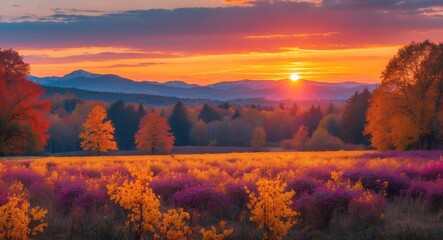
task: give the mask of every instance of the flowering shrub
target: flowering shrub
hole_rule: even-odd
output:
[[[182,190],[178,192],[174,195],[176,205],[188,209],[202,211],[209,211],[219,216],[224,216],[226,204],[227,202],[225,196],[220,192],[215,189],[214,186],[207,184],[201,184],[199,185],[191,186]]]
[[[349,204],[352,198],[352,192],[351,192],[344,188],[331,189],[330,187],[326,186],[322,186],[315,189],[313,195],[305,194],[300,198],[296,200],[294,204],[294,208],[298,209],[303,219],[306,223],[319,229],[327,227],[330,223],[335,215],[342,214],[347,211],[348,204]]]
[[[423,181],[413,181],[408,189],[403,192],[406,196],[412,197],[410,198],[414,199],[420,199],[424,200],[426,204],[431,211],[438,211],[443,208],[443,181],[440,180],[435,182]]]
[[[225,225],[226,223],[225,221],[221,221],[219,224],[220,229],[221,227],[220,233],[216,233],[219,232],[217,228],[215,226],[211,226],[207,231],[205,228],[201,228],[200,231],[200,232],[202,236],[202,240],[222,240],[233,233],[233,229],[225,229]]]
[[[196,185],[202,183],[202,181],[198,180],[194,177],[187,174],[178,173],[174,174],[170,174],[154,179],[150,184],[150,186],[156,194],[160,195],[163,201],[167,203],[172,203],[175,201],[174,194],[179,191],[184,189],[187,186],[191,186]]]
[[[134,169],[130,170],[131,174],[135,179],[134,181],[125,180],[121,186],[117,186],[111,183],[107,186],[109,195],[111,200],[118,204],[124,209],[128,211],[126,224],[133,232],[137,240],[140,239],[148,232],[154,233],[156,224],[158,224],[158,219],[162,216],[159,210],[160,204],[159,199],[149,187],[149,183],[152,179],[152,173],[147,169]]]
[[[0,239],[21,240],[25,240],[42,232],[47,225],[43,219],[47,213],[47,210],[37,207],[31,208],[29,203],[28,194],[21,183],[18,182],[11,185],[9,194],[6,204],[0,206]]]
[[[376,194],[368,191],[364,191],[364,192],[353,198],[350,202],[348,208],[348,212],[351,218],[353,226],[359,225],[360,228],[365,227],[369,224],[378,224],[382,219],[383,221],[384,212],[387,206],[387,201],[382,194]]]
[[[294,190],[296,194],[295,198],[296,197],[299,197],[306,193],[307,194],[312,194],[313,192],[321,183],[314,179],[309,177],[303,177],[301,178],[295,178],[293,179],[288,183],[287,190]]]
[[[183,211],[183,209],[176,210],[172,208],[162,215],[162,220],[158,224],[158,231],[155,235],[155,239],[162,239],[181,240],[185,240],[189,239],[192,233],[190,228],[186,223],[190,218],[189,213]]]
[[[426,180],[434,180],[434,181],[440,178],[443,178],[443,162],[436,162],[429,164],[422,169],[421,172],[421,177]]]
[[[400,175],[397,175],[391,171],[369,170],[362,169],[364,170],[355,170],[347,172],[344,175],[345,178],[349,178],[353,183],[360,181],[365,189],[368,190],[374,191],[377,193],[385,193],[388,198],[399,196],[401,192],[409,187],[410,181],[408,178]]]
[[[88,210],[92,208],[102,206],[107,199],[107,195],[105,189],[91,186],[93,182],[77,177],[66,177],[62,178],[55,182],[55,191],[58,204],[60,208],[67,212],[71,211],[73,207],[79,207],[83,209]]]

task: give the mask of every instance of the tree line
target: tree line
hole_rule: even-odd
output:
[[[417,43],[414,42],[402,48],[398,52],[389,62],[382,75],[380,84],[373,93],[366,90],[357,92],[342,105],[316,106],[301,108],[295,104],[291,106],[280,105],[276,107],[255,105],[243,106],[227,102],[219,105],[186,106],[179,101],[173,106],[157,107],[129,104],[120,101],[110,104],[99,101],[84,101],[71,94],[57,94],[44,101],[40,99],[43,92],[40,86],[27,80],[29,73],[29,66],[15,50],[0,50],[0,154],[26,154],[45,150],[49,152],[67,152],[90,148],[91,137],[90,133],[95,131],[93,122],[105,124],[111,139],[115,140],[115,146],[109,144],[109,150],[126,150],[143,149],[150,152],[169,151],[172,145],[179,146],[195,145],[200,146],[251,146],[257,148],[264,146],[277,146],[301,150],[326,150],[362,148],[369,145],[380,150],[398,149],[402,150],[415,149],[436,149],[442,136],[441,125],[442,120],[441,101],[443,90],[443,45],[425,41]],[[159,138],[160,135],[169,140],[160,144],[147,141]]]

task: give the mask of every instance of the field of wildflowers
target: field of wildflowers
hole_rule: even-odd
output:
[[[443,239],[443,152],[403,152],[341,151],[337,152],[299,152],[209,154],[157,156],[55,157],[0,160],[0,239],[216,239]]]

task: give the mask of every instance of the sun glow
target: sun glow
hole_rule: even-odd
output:
[[[290,79],[294,82],[298,81],[300,78],[299,74],[295,73],[294,73],[290,75]]]

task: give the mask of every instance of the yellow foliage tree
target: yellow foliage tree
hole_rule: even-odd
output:
[[[109,150],[118,150],[116,142],[113,135],[115,130],[110,120],[105,121],[107,114],[106,110],[103,106],[97,105],[90,110],[87,120],[83,124],[84,131],[80,133],[79,137],[84,140],[81,143],[82,149],[86,151],[106,152]]]
[[[21,183],[16,183],[11,186],[8,201],[4,206],[0,206],[0,239],[17,240],[25,240],[42,232],[47,225],[43,220],[48,211],[39,207],[30,208],[29,198]]]
[[[292,199],[295,194],[293,190],[285,193],[286,184],[281,182],[279,179],[272,180],[262,179],[257,182],[258,196],[246,188],[246,191],[249,195],[250,200],[247,206],[250,210],[252,215],[250,218],[251,221],[255,222],[259,225],[259,229],[264,229],[263,239],[272,240],[282,239],[282,237],[286,235],[290,228],[297,223],[295,218],[300,214],[290,208],[292,203]]]
[[[159,209],[160,205],[160,200],[149,186],[149,183],[152,179],[153,174],[148,169],[144,168],[137,169],[131,167],[130,172],[134,180],[132,181],[125,180],[121,186],[117,186],[114,184],[110,184],[107,186],[109,195],[111,200],[118,204],[124,209],[128,211],[126,224],[133,232],[137,240],[138,239],[142,239],[148,232],[155,233],[155,229],[158,224],[161,217],[161,213]]]
[[[266,138],[266,133],[263,127],[255,127],[252,133],[251,146],[255,148],[259,148],[263,146],[265,144]]]
[[[202,236],[202,240],[222,240],[233,233],[233,229],[224,229],[226,223],[225,221],[221,221],[219,224],[219,225],[221,229],[221,233],[216,233],[218,232],[216,227],[215,226],[211,226],[207,231],[205,228],[201,228],[200,231],[200,232]]]
[[[137,149],[145,151],[149,151],[153,154],[156,152],[161,151],[170,152],[174,144],[175,139],[171,132],[170,133],[171,129],[165,118],[155,113],[147,113],[142,119],[140,123],[140,127],[139,131],[135,134],[135,142]]]

